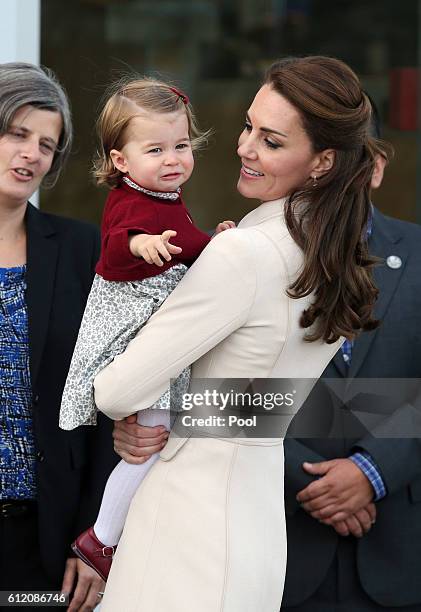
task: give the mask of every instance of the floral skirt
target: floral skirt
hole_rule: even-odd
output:
[[[174,289],[187,271],[187,267],[182,264],[178,264],[159,275],[138,281],[108,281],[96,274],[88,299],[71,363],[62,398],[59,424],[62,429],[70,430],[82,425],[95,425],[97,410],[95,403],[93,383],[96,375],[118,355],[124,351],[128,344]],[[180,375],[175,384],[175,390],[179,393],[187,390],[190,376],[190,368],[186,368]],[[151,408],[170,409],[170,393],[169,388]]]

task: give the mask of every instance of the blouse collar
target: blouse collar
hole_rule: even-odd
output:
[[[175,192],[158,192],[147,189],[142,187],[135,182],[130,178],[128,176],[124,176],[122,179],[128,186],[136,190],[151,196],[166,200],[170,200],[174,201],[180,197],[181,189],[182,188],[178,188]]]
[[[26,271],[26,263],[25,265],[10,267],[8,268],[0,267],[0,285],[2,286],[9,283],[17,283],[22,281],[25,279]]]

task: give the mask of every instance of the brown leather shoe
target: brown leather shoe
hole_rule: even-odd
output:
[[[80,534],[76,540],[71,545],[73,552],[89,566],[97,572],[104,581],[107,581],[112,562],[112,559],[116,549],[116,546],[106,546],[98,540],[91,526],[89,529]]]

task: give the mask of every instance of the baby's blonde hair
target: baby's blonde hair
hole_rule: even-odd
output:
[[[130,77],[125,77],[111,85],[106,94],[107,100],[97,121],[97,131],[100,142],[100,147],[94,160],[94,167],[93,172],[98,185],[105,184],[111,187],[117,186],[123,173],[114,166],[110,156],[110,150],[115,149],[120,150],[124,145],[130,120],[139,114],[139,109],[156,113],[172,113],[183,109],[187,115],[189,134],[193,151],[206,144],[209,133],[200,131],[197,125],[191,104],[183,93],[165,82],[149,77],[136,78]]]

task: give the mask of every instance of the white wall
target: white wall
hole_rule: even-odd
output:
[[[0,0],[0,63],[16,61],[22,61],[39,64],[40,56],[40,0]],[[33,204],[38,206],[38,192],[30,198]]]

